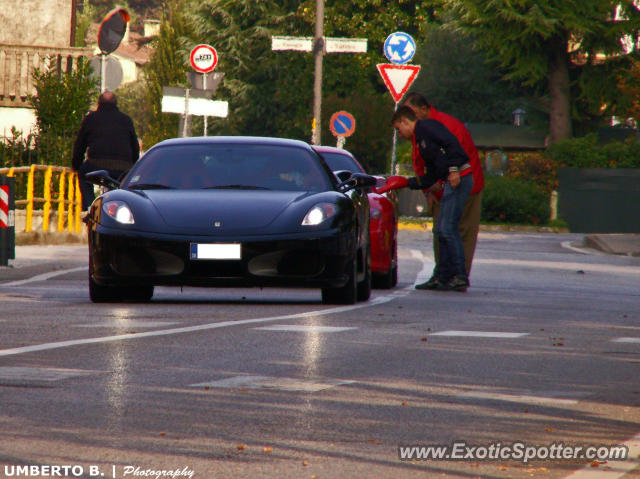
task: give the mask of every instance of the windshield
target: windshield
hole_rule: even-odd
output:
[[[295,191],[325,191],[333,188],[327,171],[322,166],[318,158],[303,149],[289,146],[242,144],[221,144],[172,145],[160,147],[149,151],[134,167],[123,183],[122,188],[139,189],[243,189],[252,190],[261,189]]]
[[[352,173],[364,173],[364,169],[351,157],[348,155],[339,153],[323,152],[321,154],[332,171],[337,171],[344,170],[349,171]]]

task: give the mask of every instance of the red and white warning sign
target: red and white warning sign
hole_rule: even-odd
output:
[[[190,55],[190,62],[192,67],[197,71],[201,73],[208,73],[214,70],[218,61],[217,51],[211,46],[206,44],[200,44],[192,49]]]
[[[9,186],[3,184],[0,188],[0,227],[4,228],[12,226],[9,221]]]
[[[418,65],[377,64],[377,67],[384,82],[396,103],[399,103],[402,98],[406,93],[413,82],[416,79],[421,67]]]

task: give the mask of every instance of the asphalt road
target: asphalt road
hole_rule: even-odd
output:
[[[393,291],[375,290],[370,302],[348,307],[325,307],[317,290],[158,288],[150,304],[91,305],[86,282],[87,246],[19,247],[16,268],[0,268],[0,477],[13,477],[378,478],[441,477],[640,478],[640,258],[585,254],[569,247],[580,235],[497,233],[481,233],[468,293],[415,291],[412,285],[429,277],[432,267],[430,234],[417,231],[401,231],[399,284]],[[594,458],[516,461],[506,454],[520,449],[556,445],[581,447],[622,445],[630,450],[628,461]],[[456,445],[458,452],[476,454],[463,460],[400,460],[400,446]],[[538,455],[550,454],[548,447],[539,447]]]

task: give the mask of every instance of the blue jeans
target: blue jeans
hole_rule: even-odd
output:
[[[445,183],[443,195],[440,201],[440,212],[434,231],[439,241],[439,259],[436,277],[441,281],[446,283],[455,276],[461,279],[468,281],[465,265],[465,259],[462,241],[459,231],[459,224],[462,214],[464,205],[473,187],[473,178],[471,173],[461,177],[461,182],[455,189],[447,182]]]

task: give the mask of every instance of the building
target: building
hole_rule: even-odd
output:
[[[34,111],[28,101],[28,95],[36,93],[32,79],[33,69],[58,68],[64,71],[72,71],[79,60],[93,56],[91,48],[74,48],[76,0],[19,0],[2,0],[0,11],[0,94],[0,138],[11,136],[12,127],[26,134],[34,130],[36,122]]]

